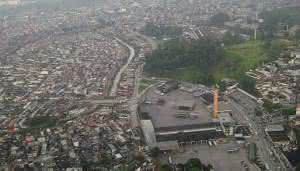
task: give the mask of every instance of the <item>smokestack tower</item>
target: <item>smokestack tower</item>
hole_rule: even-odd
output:
[[[218,111],[219,113],[218,105],[218,101],[219,91],[217,87],[215,87],[214,92],[214,100],[213,104],[214,102],[213,106],[214,104],[213,113],[213,119],[218,119],[219,117]]]

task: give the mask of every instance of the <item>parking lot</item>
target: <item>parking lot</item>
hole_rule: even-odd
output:
[[[193,158],[199,158],[203,164],[212,164],[215,171],[241,171],[246,170],[244,166],[247,165],[251,171],[256,171],[257,169],[255,166],[251,165],[247,158],[247,153],[246,149],[241,147],[240,150],[232,153],[227,152],[228,148],[229,149],[241,146],[232,141],[228,143],[224,144],[218,144],[215,146],[210,146],[206,144],[197,144],[181,146],[180,152],[177,153],[165,154],[162,156],[162,160],[166,162],[168,161],[168,156],[170,155],[173,163],[185,163],[188,159]]]

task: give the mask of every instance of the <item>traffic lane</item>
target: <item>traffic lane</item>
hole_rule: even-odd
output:
[[[237,112],[238,111],[239,111],[236,116],[240,119],[244,118],[244,120],[248,121],[248,123],[252,130],[258,134],[256,135],[254,135],[256,140],[255,142],[257,143],[259,150],[259,151],[264,162],[268,163],[268,164],[270,167],[270,169],[274,170],[278,168],[278,164],[271,160],[272,156],[270,156],[269,151],[270,147],[268,143],[264,142],[265,138],[264,137],[264,132],[263,128],[258,125],[252,120],[248,118],[248,112],[241,106],[234,101],[231,100],[230,102]],[[239,114],[241,115],[238,115]]]

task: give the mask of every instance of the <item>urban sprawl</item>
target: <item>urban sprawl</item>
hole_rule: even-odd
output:
[[[0,14],[0,170],[40,168],[47,170],[83,170],[87,168],[97,170],[159,170],[157,162],[165,163],[176,169],[178,163],[184,163],[191,158],[198,158],[205,164],[211,164],[215,171],[261,170],[284,171],[293,170],[294,166],[287,154],[297,150],[297,139],[294,131],[300,124],[300,105],[296,108],[299,97],[300,83],[297,79],[300,75],[300,50],[299,45],[292,46],[274,61],[262,65],[245,73],[256,81],[256,89],[260,96],[254,96],[241,89],[234,80],[226,79],[227,90],[221,92],[217,86],[207,86],[164,78],[146,77],[143,70],[146,57],[161,45],[155,38],[143,34],[143,29],[148,22],[158,26],[167,25],[183,28],[182,39],[195,40],[207,37],[218,39],[233,28],[237,27],[255,30],[263,21],[257,17],[260,12],[286,6],[300,5],[294,0],[230,0],[187,0],[183,1],[167,0],[105,0],[103,1],[90,1],[88,5],[75,5],[68,9],[68,2],[57,7],[45,8],[41,4],[29,10],[23,10],[14,14]],[[287,116],[280,110],[270,112],[263,107],[266,100],[275,104],[297,109],[295,115]],[[227,13],[233,20],[226,22],[224,27],[216,27],[208,24],[210,18],[220,12]],[[41,2],[8,0],[0,3],[0,8],[10,8],[14,10]],[[293,30],[300,29],[300,25],[283,31],[277,34],[292,34]],[[258,22],[248,24],[249,18]],[[243,35],[245,39],[249,39],[250,35]],[[157,148],[159,155],[154,155]]]

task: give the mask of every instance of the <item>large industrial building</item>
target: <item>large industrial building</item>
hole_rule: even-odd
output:
[[[150,146],[163,146],[166,144],[172,144],[188,142],[194,142],[202,140],[212,140],[224,136],[225,131],[225,127],[232,124],[233,122],[230,115],[226,111],[222,112],[217,111],[218,109],[218,93],[212,93],[215,91],[204,87],[187,87],[182,85],[180,86],[170,86],[168,82],[165,84],[149,89],[144,96],[144,101],[139,107],[139,112],[141,121],[141,125],[144,135],[146,143]],[[207,96],[212,96],[208,99],[214,99],[214,101],[207,102]],[[167,86],[168,92],[167,90],[161,86]],[[174,85],[174,81],[169,83]],[[163,92],[159,90],[165,90]]]

